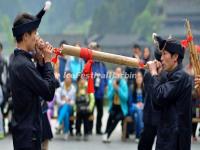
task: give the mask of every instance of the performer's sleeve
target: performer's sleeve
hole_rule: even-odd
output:
[[[181,91],[182,85],[183,79],[182,81],[183,75],[182,77],[180,73],[176,73],[170,80],[164,83],[161,83],[156,76],[153,76],[152,79],[153,90],[152,88],[153,96],[153,104],[155,104],[162,107],[163,106],[170,104],[178,95]]]
[[[20,77],[22,81],[29,88],[35,93],[39,96],[40,96],[46,101],[50,101],[53,99],[55,90],[55,79],[53,69],[51,63],[45,63],[44,66],[42,74],[42,77],[41,75],[35,67],[34,65],[26,65],[22,68],[23,76]]]
[[[44,66],[45,65],[41,65],[38,63],[37,62],[36,67],[38,71],[41,75],[42,76],[43,76]]]
[[[118,91],[118,95],[119,93],[120,100],[124,101],[128,101],[128,87],[126,81],[127,80],[122,79],[120,83],[120,85]]]
[[[152,78],[151,74],[147,71],[145,71],[144,76],[144,86],[145,90],[149,87],[147,86],[151,86],[152,82],[151,83]]]

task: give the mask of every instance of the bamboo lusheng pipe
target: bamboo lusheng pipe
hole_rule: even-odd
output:
[[[192,67],[194,71],[194,75],[197,76],[195,75],[200,75],[200,63],[197,50],[196,50],[193,40],[191,40],[188,44],[189,48],[191,63]],[[186,28],[187,36],[193,37],[191,29],[189,20],[187,18],[186,21]],[[197,89],[197,91],[200,95],[200,86],[196,86],[195,89]]]
[[[128,57],[114,54],[103,52],[92,50],[92,57],[94,60],[98,60],[100,61],[112,63],[116,64],[129,66],[132,67],[141,68],[141,64],[140,60],[139,60],[135,58]],[[61,53],[64,55],[69,55],[73,56],[80,57],[80,53],[81,49],[82,48],[73,46],[63,44]],[[144,68],[147,68],[146,64],[145,66],[144,64]]]

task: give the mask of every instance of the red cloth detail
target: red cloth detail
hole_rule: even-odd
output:
[[[81,48],[80,55],[80,57],[86,60],[86,61],[92,59],[92,51],[90,49],[86,48]]]
[[[198,53],[200,53],[200,45],[195,45],[195,47]]]
[[[142,61],[139,62],[139,67],[142,68],[144,68],[144,62]]]
[[[88,87],[87,92],[90,93],[94,93],[94,82],[92,68],[93,61],[92,58],[92,51],[90,49],[86,48],[81,48],[80,55],[80,57],[86,60],[87,62],[85,65],[82,73],[84,77],[85,76],[88,77],[89,74],[89,78],[86,79],[88,79]]]
[[[56,56],[54,58],[53,57],[51,61],[55,64],[57,63],[58,56],[63,56],[60,49],[58,48],[54,48],[54,51],[53,52]]]
[[[193,38],[192,36],[187,36],[187,38],[186,39],[181,41],[181,45],[185,48],[187,48],[189,43],[190,42],[194,39]]]

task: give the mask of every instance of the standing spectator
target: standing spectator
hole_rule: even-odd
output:
[[[10,77],[9,73],[10,67],[12,63],[14,57],[14,53],[11,53],[9,57],[8,71],[6,85],[7,83],[6,90],[6,98],[4,95],[4,101],[2,105],[2,111],[4,116],[7,116],[8,122],[8,133],[11,133],[11,124],[12,116],[13,104],[12,99],[11,86]],[[5,121],[4,122],[4,127],[5,125]],[[3,118],[5,119],[5,117]]]
[[[4,138],[4,129],[3,116],[1,109],[0,110],[0,140]],[[0,88],[0,107],[2,105],[3,101],[3,92],[1,86]]]
[[[134,122],[135,122],[136,136],[136,142],[139,142],[140,135],[144,125],[143,124],[143,115],[144,97],[145,93],[144,90],[143,77],[142,72],[138,70],[137,72],[136,70],[134,85],[131,89],[130,87],[129,97],[129,101],[130,113],[133,118]]]
[[[151,52],[149,47],[145,47],[144,49],[143,56],[143,63],[145,64],[149,61],[151,60]]]
[[[4,125],[3,112],[4,104],[6,103],[7,89],[6,81],[7,77],[7,64],[4,58],[3,57],[2,52],[3,50],[3,46],[1,42],[0,43],[0,139],[4,138]]]
[[[76,85],[77,78],[78,76],[82,71],[84,67],[84,60],[80,58],[72,56],[70,56],[67,61],[65,68],[65,71],[70,71],[72,74],[72,80],[75,85]],[[75,46],[80,47],[79,43],[76,43]]]
[[[101,129],[102,125],[103,109],[103,104],[104,94],[107,84],[107,80],[106,76],[107,74],[107,70],[106,65],[102,62],[98,61],[94,61],[92,69],[93,71],[94,78],[95,96],[95,105],[97,109],[97,113],[96,130],[96,134],[101,135],[102,133]],[[89,48],[93,50],[101,51],[100,45],[95,42],[91,42],[89,45]]]
[[[141,46],[138,44],[134,44],[132,49],[133,53],[133,58],[136,58],[141,59],[142,57],[142,53]]]
[[[135,73],[137,69],[135,68],[130,67],[126,67],[125,70],[125,72],[128,76],[128,80],[127,78],[128,83],[128,87],[129,87],[133,84],[134,78]],[[140,45],[136,44],[134,44],[132,50],[133,55],[131,56],[134,58],[136,58],[140,60],[142,59],[142,53]]]
[[[77,79],[77,83],[76,106],[76,134],[78,141],[81,136],[81,125],[83,121],[84,127],[84,140],[88,141],[89,127],[89,118],[93,111],[94,107],[94,103],[95,103],[94,99],[94,95],[93,93],[89,94],[87,94],[87,81],[81,77],[81,74],[80,74]]]
[[[65,74],[65,78],[64,82],[62,82],[60,87],[56,90],[56,100],[59,106],[58,115],[58,121],[56,127],[57,133],[59,133],[60,132],[62,128],[62,124],[64,124],[64,139],[67,140],[68,138],[69,125],[70,121],[70,116],[73,112],[73,107],[75,103],[76,90],[74,85],[72,83],[72,75],[70,71],[67,71]]]
[[[59,60],[58,58],[59,62],[59,73],[60,81],[63,82],[64,80],[64,76],[65,68],[67,60],[67,56],[59,56]],[[59,45],[61,48],[63,44],[68,44],[67,41],[63,40],[62,40]]]
[[[122,77],[122,69],[119,67],[118,66],[115,70],[115,77],[108,82],[108,89],[107,95],[109,102],[109,116],[107,122],[106,131],[104,136],[103,134],[103,142],[107,143],[110,142],[110,137],[113,131],[117,125],[120,120],[124,120],[123,119],[128,113],[128,88],[126,80]]]

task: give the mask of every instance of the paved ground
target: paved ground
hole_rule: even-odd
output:
[[[123,142],[121,140],[121,127],[119,123],[117,127],[115,130],[112,135],[111,140],[112,141],[110,144],[106,144],[102,143],[102,137],[100,136],[94,135],[90,137],[89,141],[86,142],[82,140],[83,141],[78,141],[74,138],[73,137],[68,139],[67,141],[63,140],[63,136],[62,135],[56,136],[58,135],[55,135],[53,140],[51,141],[49,146],[49,150],[136,150],[137,148],[137,144],[134,140],[134,137],[130,137],[130,140]],[[9,136],[4,139],[5,140],[0,140],[0,150],[13,150],[12,144],[12,140],[10,136]],[[192,146],[191,150],[200,150],[200,138],[199,138],[197,143],[192,144]],[[106,119],[107,121],[107,115],[105,110],[105,114],[103,120],[103,129],[105,129]],[[53,127],[55,125],[55,121],[53,121],[52,123]]]
[[[95,136],[90,137],[90,140],[86,142],[84,141],[77,141],[74,139],[70,139],[66,141],[63,140],[62,137],[56,137],[51,141],[49,146],[49,150],[137,150],[137,143],[135,143],[133,139],[130,140],[126,142],[122,142],[120,139],[120,135],[117,133],[115,134],[114,134],[112,138],[112,142],[109,144],[105,144],[101,142],[101,138],[102,137],[93,135]],[[12,141],[10,136],[5,139],[0,141],[0,149],[3,150],[13,150],[12,145]],[[192,145],[192,150],[199,150],[200,148],[200,142],[193,144]]]

